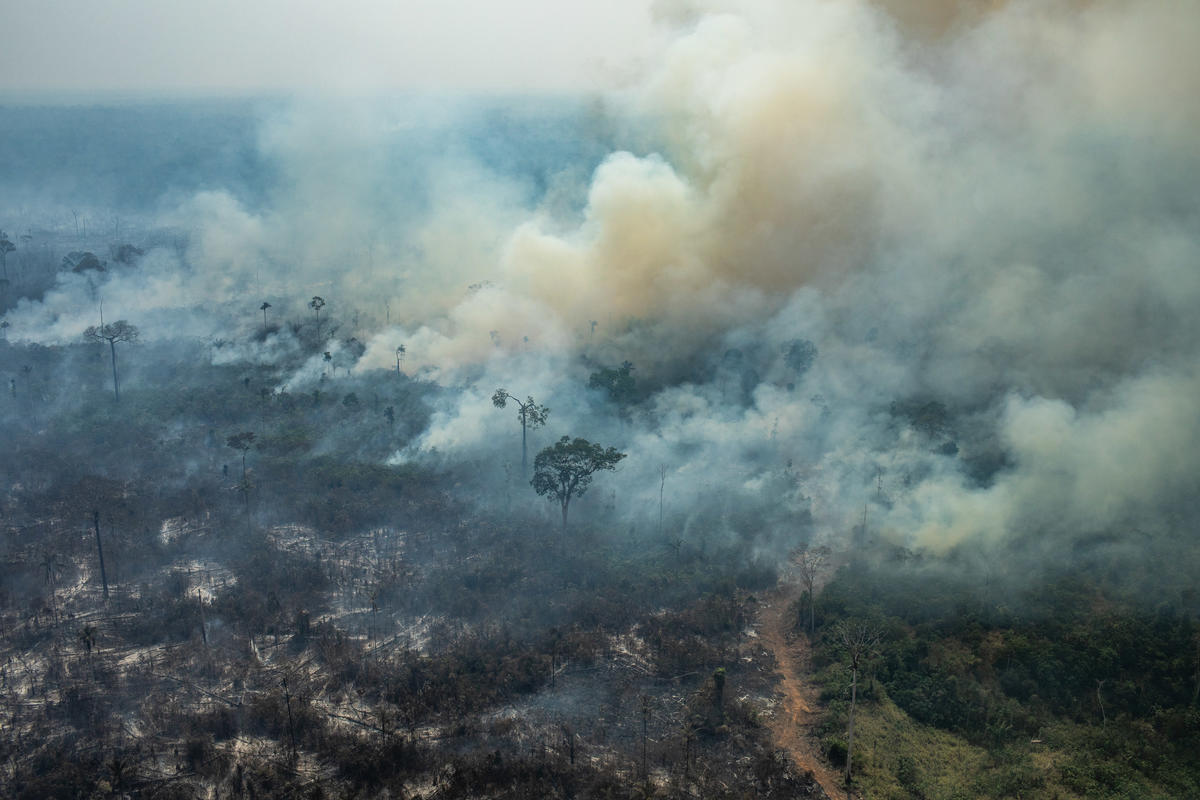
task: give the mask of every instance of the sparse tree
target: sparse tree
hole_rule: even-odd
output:
[[[659,526],[659,535],[663,535],[665,478],[667,473],[667,468],[665,464],[660,464],[659,470],[660,474],[660,503]]]
[[[845,776],[846,784],[850,783],[852,776],[852,760],[854,736],[854,718],[856,706],[857,679],[864,662],[877,653],[880,642],[880,634],[877,629],[865,623],[845,621],[838,625],[835,635],[835,641],[847,659],[852,676],[852,693],[848,721],[847,750]]]
[[[645,782],[649,784],[647,739],[648,741],[648,723],[650,715],[650,696],[643,694],[641,698],[642,734],[642,777]]]
[[[319,341],[321,337],[321,332],[320,311],[326,304],[325,300],[319,296],[314,296],[309,303],[309,307],[313,309],[316,317],[317,335]]]
[[[95,341],[107,341],[110,347],[113,375],[115,400],[119,403],[119,384],[118,369],[115,344],[119,342],[132,342],[137,341],[140,331],[124,319],[111,323],[98,326],[89,326],[84,332],[84,338]]]
[[[498,388],[492,396],[492,402],[496,408],[505,408],[508,400],[512,401],[518,405],[518,418],[522,427],[522,479],[528,476],[527,461],[527,431],[544,425],[550,412],[548,407],[538,405],[530,395],[524,403],[502,388]]]
[[[8,253],[13,251],[17,248],[9,239],[6,233],[0,230],[0,264],[3,268],[3,276],[6,281],[8,278],[6,259]]]
[[[89,475],[71,488],[67,499],[68,505],[65,511],[73,515],[78,514],[85,517],[89,521],[94,533],[99,569],[103,590],[103,596],[106,601],[109,596],[106,562],[100,528],[101,510],[111,524],[114,514],[129,509],[129,487],[116,481]]]
[[[794,555],[793,562],[797,567],[808,597],[809,615],[809,621],[808,628],[810,635],[815,631],[815,584],[818,578],[825,568],[829,557],[829,549],[824,547],[807,548]]]
[[[93,521],[95,537],[98,553],[98,558],[102,582],[104,600],[107,601],[109,597],[109,589],[108,585],[100,529],[100,514],[99,510],[93,510]]]
[[[565,533],[567,526],[569,504],[574,498],[583,496],[592,481],[595,473],[601,470],[615,470],[617,463],[627,456],[612,447],[605,448],[581,438],[572,439],[564,435],[555,445],[543,449],[535,459],[532,485],[538,494],[560,503],[562,518],[562,528]]]
[[[264,328],[268,327],[267,326],[267,310],[273,306],[268,302],[265,301],[261,304],[260,309],[263,313],[264,323]]]
[[[246,455],[248,451],[252,446],[256,437],[253,432],[241,432],[227,437],[227,446],[241,452],[242,466],[242,477],[243,483],[246,479]]]
[[[294,764],[297,758],[297,750],[291,702],[291,697],[286,676],[281,681],[280,685],[283,690],[287,712],[289,737],[291,748],[291,759]]]
[[[90,666],[95,676],[95,671],[92,656],[95,647],[97,634],[97,629],[94,625],[86,624],[77,631],[77,638],[80,644],[84,649]]]

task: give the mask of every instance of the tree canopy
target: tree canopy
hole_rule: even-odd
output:
[[[112,362],[114,395],[117,402],[119,402],[119,380],[115,344],[119,342],[132,342],[137,340],[140,334],[139,329],[125,320],[119,320],[115,322],[98,326],[90,326],[85,330],[83,335],[87,339],[95,341],[105,341],[109,343]]]
[[[537,493],[561,504],[564,531],[567,523],[568,508],[571,500],[584,494],[592,482],[594,474],[601,470],[615,470],[616,464],[627,456],[613,447],[606,448],[582,438],[563,436],[557,443],[542,450],[536,457],[534,463],[534,476],[531,483]]]
[[[634,367],[630,361],[624,361],[618,369],[602,368],[589,376],[588,388],[603,391],[611,402],[615,404],[623,416],[627,413],[628,409],[637,399],[637,389],[635,380],[632,375]]]

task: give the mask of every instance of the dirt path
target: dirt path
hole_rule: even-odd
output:
[[[817,690],[803,679],[808,670],[809,655],[807,638],[789,636],[792,620],[789,609],[800,591],[797,587],[784,586],[772,594],[760,610],[758,630],[760,640],[774,655],[781,678],[779,688],[782,698],[778,709],[769,722],[775,743],[786,751],[801,771],[810,770],[827,795],[834,800],[849,800],[840,774],[828,766],[820,756],[813,729],[817,722]]]

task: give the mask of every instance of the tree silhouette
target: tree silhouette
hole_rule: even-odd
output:
[[[320,311],[327,303],[319,296],[314,296],[308,305],[314,310],[316,318],[317,334],[318,341],[321,337]]]
[[[246,454],[253,444],[255,437],[254,432],[241,432],[227,438],[227,446],[240,451],[242,460],[242,475],[238,487],[243,497],[243,504],[247,527],[250,523],[249,510],[249,493],[251,486],[247,478],[246,463]]]
[[[535,429],[544,425],[550,412],[549,407],[537,405],[531,396],[527,397],[527,401],[523,402],[502,388],[498,388],[492,396],[492,402],[496,408],[505,408],[509,399],[519,406],[518,417],[522,427],[522,479],[528,476],[527,461],[527,430]]]
[[[64,511],[72,515],[78,514],[86,516],[93,531],[104,600],[109,599],[109,586],[103,542],[101,536],[101,516],[102,510],[111,526],[114,514],[127,513],[131,507],[129,503],[130,490],[127,485],[105,478],[94,476],[88,476],[76,483],[65,498],[68,504]]]
[[[793,557],[793,562],[799,570],[801,579],[807,591],[809,608],[809,621],[808,628],[810,635],[815,631],[815,583],[820,574],[824,571],[829,554],[828,547],[803,549]]]
[[[857,679],[863,662],[877,653],[880,642],[880,632],[873,627],[861,622],[844,622],[840,623],[835,633],[835,642],[847,659],[852,675],[852,694],[848,722],[847,750],[845,774],[845,782],[849,784],[852,777],[852,761],[854,734],[854,718],[856,705]]]
[[[140,334],[138,329],[125,320],[119,320],[113,323],[96,326],[89,326],[84,332],[84,338],[96,341],[107,341],[110,345],[112,363],[115,401],[119,403],[119,381],[117,360],[115,346],[116,342],[131,342],[136,341]]]
[[[273,306],[268,302],[265,301],[261,304],[260,309],[263,313],[264,321],[264,329],[267,325],[267,310]]]
[[[95,647],[97,634],[97,629],[94,625],[86,624],[77,631],[77,638],[80,644],[85,650],[89,665],[95,678],[95,668],[93,660],[93,651]]]
[[[252,432],[240,432],[240,433],[232,435],[227,438],[227,446],[240,451],[242,460],[242,480],[245,481],[246,477],[246,454],[252,446],[256,435]]]
[[[617,369],[603,368],[591,374],[589,378],[588,388],[604,392],[612,403],[617,407],[619,416],[625,420],[628,416],[630,407],[636,400],[637,394],[636,383],[631,373],[634,369],[632,362],[626,361]]]
[[[590,485],[596,472],[602,470],[615,470],[616,464],[627,456],[612,447],[605,448],[581,438],[572,439],[564,435],[555,445],[542,449],[535,459],[532,485],[538,494],[560,503],[562,515],[562,527],[564,534],[567,527],[568,511],[571,500],[584,494]]]
[[[9,239],[6,233],[0,230],[0,264],[3,268],[3,276],[6,281],[8,278],[6,260],[7,254],[15,250],[16,246]]]

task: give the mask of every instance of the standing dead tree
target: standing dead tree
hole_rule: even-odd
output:
[[[106,602],[109,598],[109,590],[100,530],[100,514],[99,510],[93,510],[93,518],[94,530],[103,589],[103,597]]]
[[[846,621],[839,624],[835,634],[835,641],[846,657],[852,675],[851,696],[848,724],[845,782],[849,784],[852,777],[852,764],[854,733],[854,719],[856,707],[857,680],[864,663],[878,652],[881,637],[878,629],[865,623]]]
[[[658,526],[659,530],[659,536],[661,537],[663,533],[664,513],[664,503],[665,481],[667,470],[666,464],[660,464],[659,468],[660,478],[660,497],[659,522]]]
[[[815,631],[815,584],[826,568],[829,556],[829,548],[820,547],[801,550],[793,556],[793,562],[798,570],[807,595],[808,603],[809,619],[807,627],[811,636]]]

